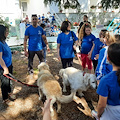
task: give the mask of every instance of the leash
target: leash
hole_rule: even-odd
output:
[[[33,87],[39,87],[36,85],[31,85],[24,83],[19,80],[15,79],[15,77],[11,74],[10,73],[7,75],[3,75],[9,79],[13,80],[14,81],[22,84],[26,86]],[[8,77],[8,75],[9,75],[9,76]]]

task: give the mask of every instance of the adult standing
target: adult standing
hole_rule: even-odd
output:
[[[1,25],[0,26],[0,73],[1,87],[3,102],[4,103],[8,104],[9,102],[10,104],[10,100],[8,98],[10,97],[14,99],[16,97],[12,95],[11,92],[10,79],[9,79],[3,75],[5,75],[11,73],[12,75],[13,70],[12,61],[12,57],[11,50],[5,41],[8,34],[8,30],[5,26]]]
[[[36,14],[35,14],[33,15],[32,16],[32,25],[31,25],[26,29],[25,33],[24,44],[24,48],[25,56],[28,56],[28,71],[31,75],[33,72],[33,60],[36,53],[38,57],[40,62],[43,62],[44,60],[43,54],[42,39],[42,37],[46,45],[48,51],[49,49],[49,48],[45,34],[43,30],[39,25],[38,27],[38,19]],[[26,48],[28,38],[29,38],[28,45],[28,52]]]
[[[29,22],[29,19],[27,14],[25,18],[26,23]]]
[[[57,52],[59,61],[61,58],[62,66],[63,68],[70,67],[72,66],[73,62],[73,58],[75,57],[73,49],[74,45],[73,47],[74,41],[77,46],[78,42],[78,39],[75,34],[74,32],[70,31],[71,29],[71,23],[68,21],[64,21],[61,26],[61,31],[63,32],[59,34],[57,40]]]
[[[88,17],[89,16],[85,15],[83,17],[83,22],[80,23],[79,26],[77,33],[79,34],[81,28],[83,24],[87,22],[88,23],[91,25],[92,24],[88,21]]]
[[[26,27],[24,20],[21,20],[21,22],[19,26],[20,30],[20,38],[22,41],[23,44],[24,35]]]

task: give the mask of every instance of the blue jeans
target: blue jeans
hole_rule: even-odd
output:
[[[43,47],[43,50],[44,62],[46,62],[46,47]]]

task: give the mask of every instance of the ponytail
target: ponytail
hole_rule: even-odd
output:
[[[116,73],[117,77],[118,75],[118,79],[117,79],[120,87],[120,67]]]

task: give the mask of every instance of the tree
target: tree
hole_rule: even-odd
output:
[[[54,2],[61,8],[62,5],[65,9],[70,8],[77,8],[75,9],[80,8],[80,5],[79,0],[44,0],[45,5],[50,4]]]
[[[80,5],[79,0],[44,0],[44,2],[47,6],[47,4],[51,4],[53,2],[57,3],[59,7],[63,6],[65,9],[70,8],[80,8]],[[120,0],[101,0],[101,2],[99,2],[103,5],[101,6],[106,9],[107,11],[107,9],[112,7],[115,8],[119,8],[120,6]]]
[[[109,8],[119,8],[120,6],[120,0],[101,0],[102,7],[106,9],[107,10]]]

